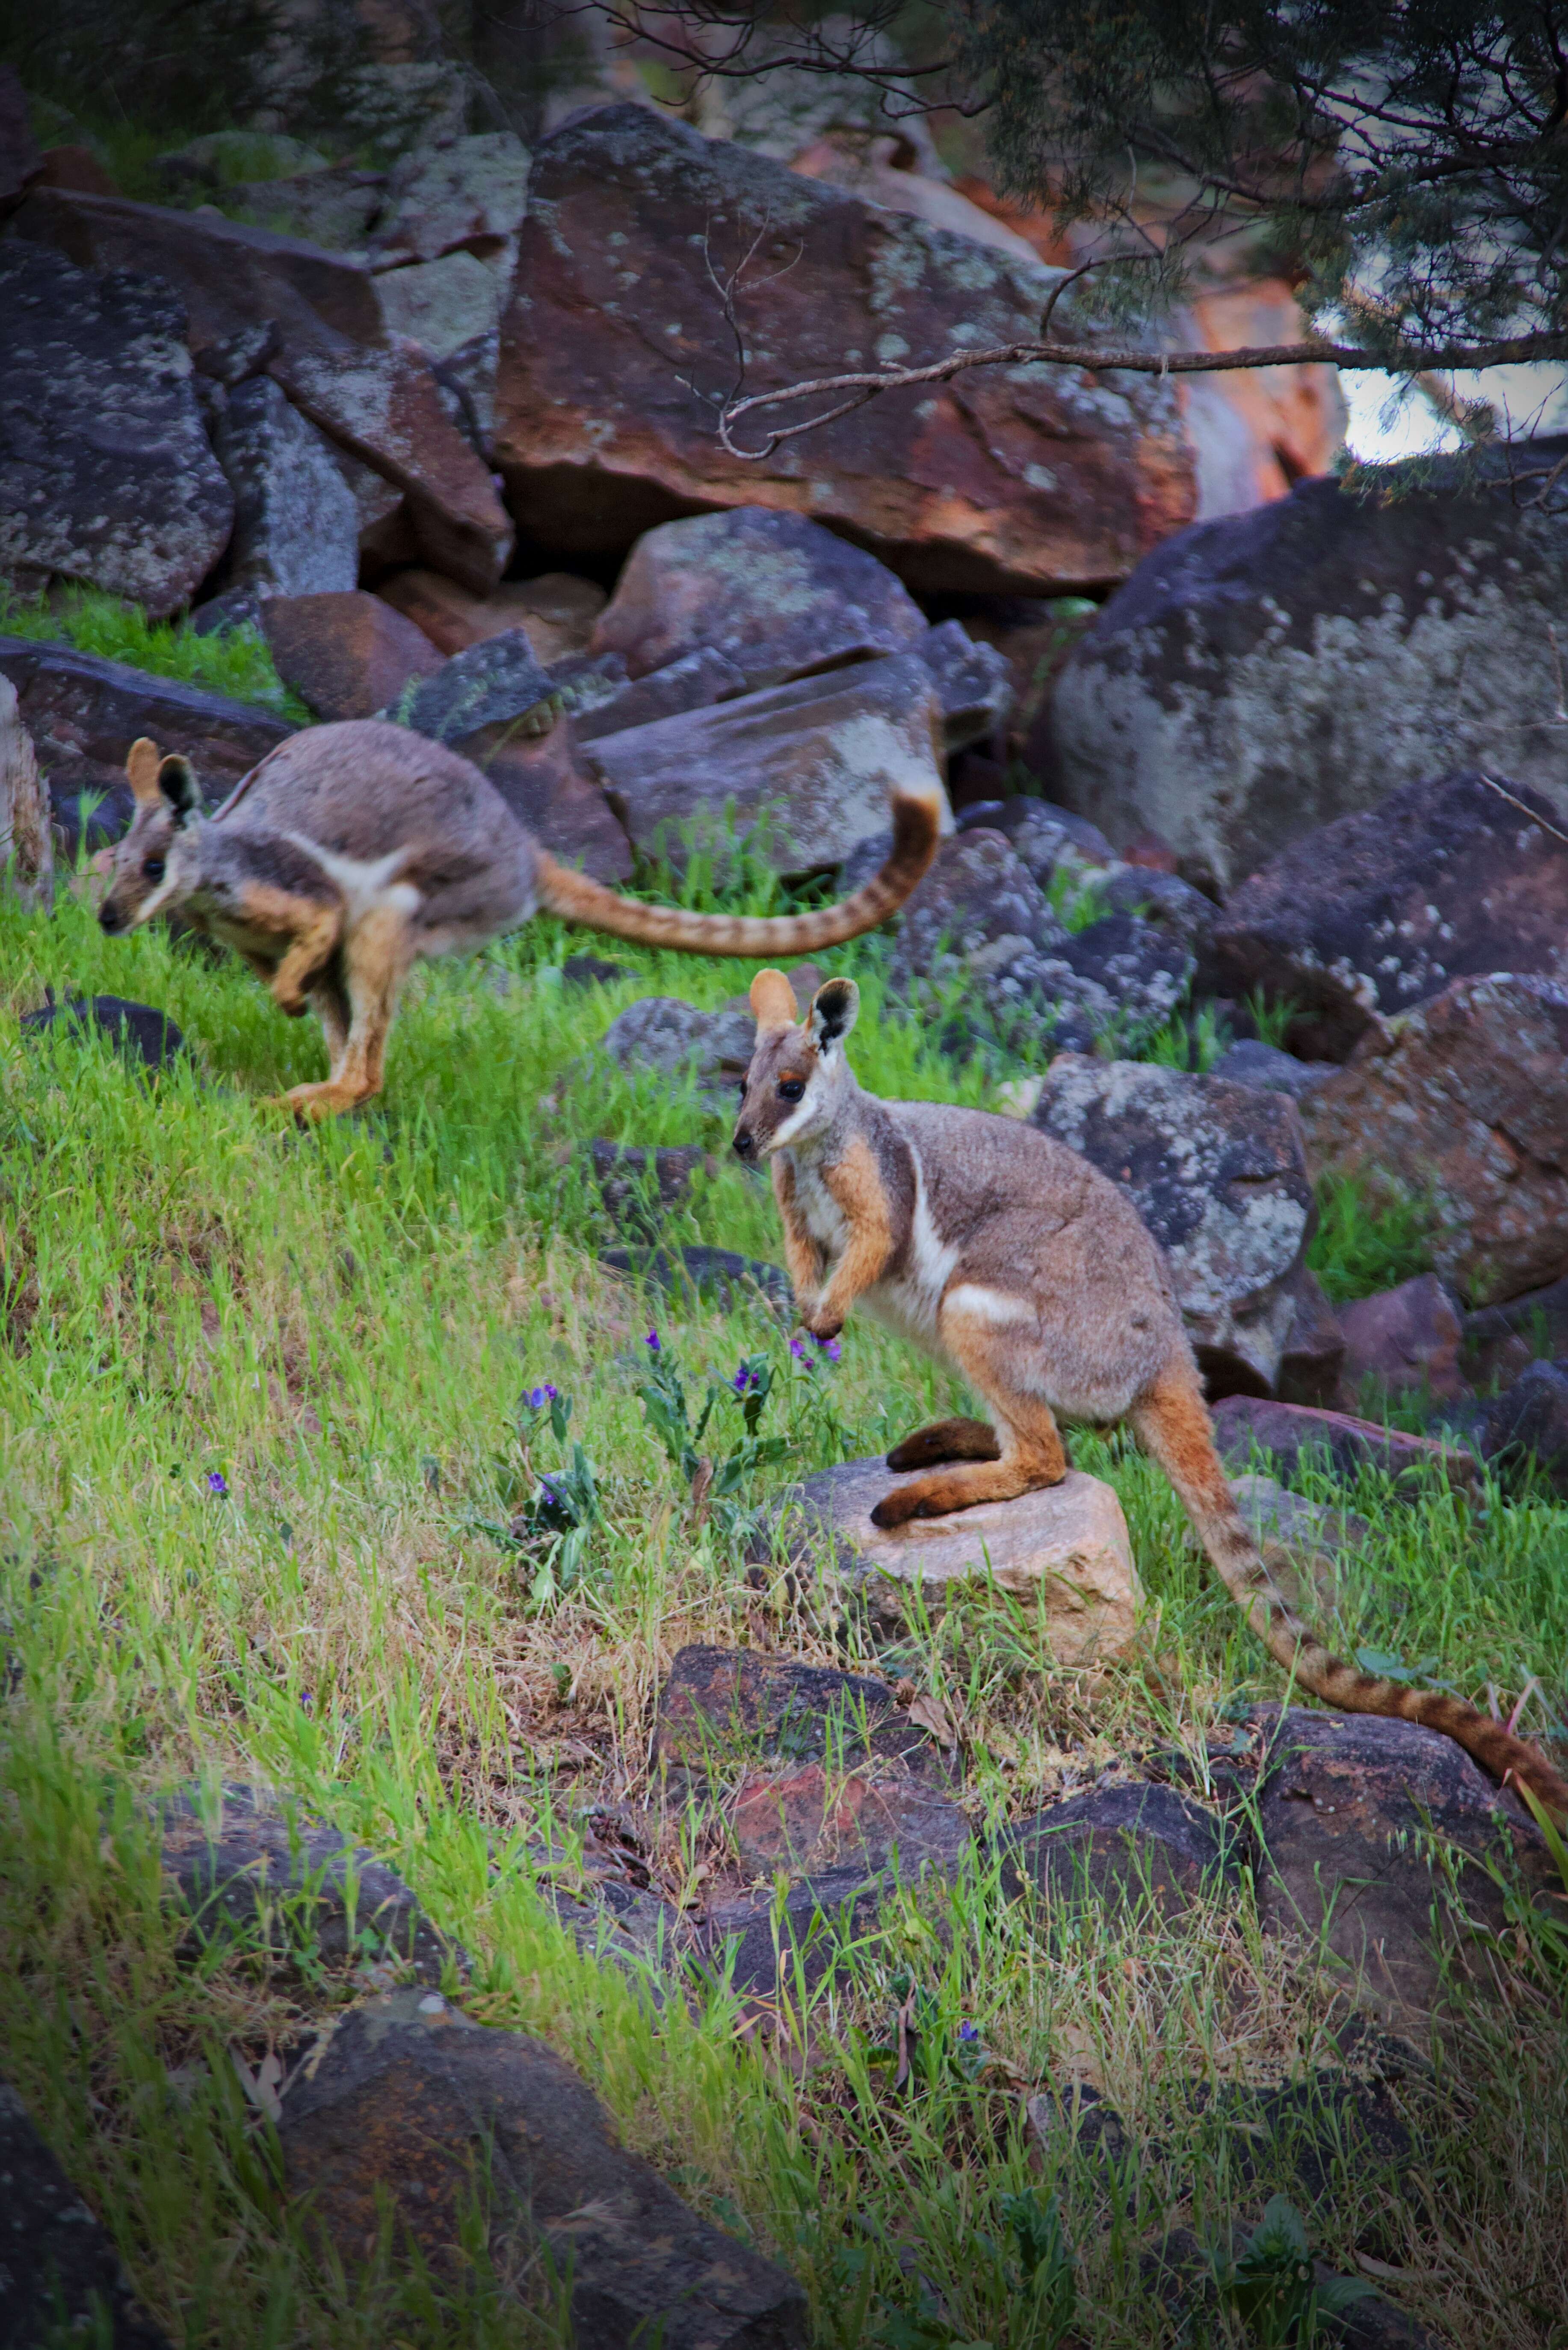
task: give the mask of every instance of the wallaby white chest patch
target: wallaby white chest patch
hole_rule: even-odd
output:
[[[410,884],[399,882],[394,879],[408,852],[401,846],[378,859],[366,861],[350,858],[327,850],[304,834],[289,833],[284,836],[309,856],[344,893],[350,927],[379,906],[389,905],[411,914],[421,903],[421,892]]]
[[[942,1310],[996,1328],[1019,1326],[1037,1326],[1039,1318],[1037,1309],[1026,1297],[975,1284],[957,1284],[947,1292]]]
[[[887,1326],[929,1349],[937,1344],[939,1314],[947,1283],[958,1258],[958,1249],[941,1239],[933,1220],[918,1154],[915,1158],[916,1190],[907,1268],[901,1274],[883,1280],[867,1294],[867,1308]]]
[[[844,1212],[828,1190],[817,1167],[794,1159],[795,1205],[809,1234],[834,1263],[841,1255],[847,1240],[848,1227]]]

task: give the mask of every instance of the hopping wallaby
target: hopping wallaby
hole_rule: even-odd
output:
[[[283,1098],[298,1115],[322,1118],[352,1108],[381,1090],[386,1044],[401,982],[415,959],[472,949],[526,920],[538,909],[627,940],[711,956],[803,954],[852,938],[881,922],[903,902],[931,861],[943,813],[940,791],[918,778],[894,784],[892,853],[872,881],[838,904],[805,915],[773,919],[708,915],[636,903],[556,861],[518,823],[484,774],[452,751],[390,723],[365,719],[312,727],[289,738],[260,762],[208,818],[189,762],[139,739],[126,763],[136,811],[117,849],[99,920],[109,934],[130,931],[160,911],[174,911],[244,956],[290,1017],[316,1007],[328,1044],[329,1079],[296,1087]]]
[[[1462,1700],[1378,1679],[1332,1655],[1279,1593],[1227,1482],[1163,1253],[1129,1200],[1085,1159],[1040,1131],[997,1115],[940,1104],[885,1102],[860,1090],[844,1050],[859,1006],[854,982],[833,978],[819,989],[803,1024],[787,978],[764,970],[750,988],[758,1026],[732,1145],[743,1160],[769,1160],[790,1274],[806,1329],[823,1341],[836,1336],[855,1303],[963,1376],[988,1408],[992,1419],[951,1419],[914,1432],[887,1455],[889,1470],[930,1471],[890,1490],[871,1514],[885,1528],[1052,1486],[1068,1467],[1055,1417],[1102,1427],[1126,1422],[1169,1478],[1212,1564],[1251,1627],[1295,1680],[1336,1709],[1412,1720],[1450,1736],[1500,1779],[1511,1775],[1568,1819],[1568,1783],[1532,1747]]]

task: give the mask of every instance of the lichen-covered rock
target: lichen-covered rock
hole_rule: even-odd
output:
[[[425,680],[401,699],[395,712],[400,722],[436,741],[454,745],[493,725],[518,726],[525,731],[545,732],[555,716],[552,681],[535,659],[526,635],[519,629],[487,638],[442,662],[434,657],[418,675]],[[400,629],[413,629],[413,624],[384,608]],[[380,714],[393,716],[391,708]]]
[[[706,645],[720,650],[742,672],[748,691],[782,683],[820,670],[906,650],[928,633],[925,617],[897,577],[875,557],[802,515],[745,505],[664,525],[643,535],[623,567],[613,598],[595,626],[593,649],[620,652],[634,679]]]
[[[1374,1199],[1391,1186],[1425,1201],[1431,1218],[1433,1269],[1472,1307],[1507,1300],[1568,1274],[1568,986],[1538,977],[1501,975],[1457,980],[1438,997],[1397,1022],[1368,1032],[1343,1069],[1307,1094],[1300,1107],[1312,1169],[1360,1175]]]
[[[1486,1408],[1477,1434],[1486,1458],[1511,1471],[1538,1471],[1559,1493],[1568,1494],[1568,1357],[1561,1361],[1536,1360],[1528,1366],[1508,1389]]]
[[[1272,1392],[1297,1306],[1290,1284],[1310,1232],[1314,1206],[1297,1111],[1288,1099],[1151,1064],[1101,1061],[1064,1053],[1052,1066],[1032,1122],[1081,1153],[1128,1194],[1167,1253],[1179,1305],[1213,1394]]]
[[[236,516],[226,572],[230,588],[251,588],[260,595],[294,596],[355,589],[358,573],[358,511],[330,446],[319,432],[292,407],[280,388],[265,375],[239,382],[226,396],[212,427],[214,449],[234,493]]]
[[[1215,947],[1227,994],[1256,989],[1294,1005],[1290,1041],[1303,1054],[1343,1061],[1377,1014],[1392,1017],[1438,995],[1455,977],[1501,971],[1568,979],[1568,846],[1562,816],[1540,792],[1506,777],[1469,772],[1404,785],[1367,811],[1349,815],[1293,844],[1234,893],[1219,925]]]
[[[482,259],[514,236],[526,210],[529,151],[511,131],[493,131],[461,138],[442,146],[422,146],[399,161],[390,173],[369,251],[377,270],[399,271],[407,263],[428,262],[461,248]]]
[[[874,206],[634,104],[605,108],[560,130],[535,151],[513,304],[504,325],[494,453],[522,528],[562,550],[619,553],[650,526],[695,510],[766,505],[840,525],[916,588],[1040,591],[1116,578],[1194,510],[1191,465],[1171,388],[1038,367],[978,370],[948,385],[885,398],[754,464],[726,455],[715,432],[713,402],[733,384],[733,343],[709,272],[733,269],[762,231],[745,304],[750,390],[952,349],[955,337],[998,343],[1033,335],[1056,273]]]
[[[1225,1082],[1282,1093],[1299,1101],[1315,1086],[1334,1073],[1336,1063],[1303,1061],[1288,1053],[1256,1039],[1242,1039],[1230,1046],[1210,1073]]]
[[[1228,889],[1313,828],[1384,800],[1391,789],[1431,774],[1435,759],[1523,781],[1568,815],[1568,788],[1551,722],[1560,691],[1552,644],[1568,594],[1568,522],[1512,494],[1508,452],[1444,462],[1431,483],[1388,498],[1322,479],[1299,483],[1288,498],[1187,529],[1159,546],[1104,608],[1061,671],[1052,705],[1054,795],[1092,814],[1119,847],[1149,827],[1171,840],[1189,878],[1209,877]],[[1549,465],[1568,443],[1534,442],[1532,463]]]
[[[1464,1376],[1479,1388],[1509,1386],[1534,1359],[1568,1357],[1568,1276],[1497,1305],[1480,1309],[1463,1316],[1460,1359]]]
[[[143,276],[92,276],[42,247],[16,239],[0,243],[0,309],[6,322],[0,348],[0,570],[59,575],[140,602],[152,617],[166,617],[186,603],[225,548],[234,519],[234,497],[207,441],[194,391],[181,305],[166,287]]]
[[[703,1106],[717,1111],[732,1110],[739,1084],[750,1064],[755,1038],[755,1018],[742,1011],[704,1012],[678,999],[646,997],[627,1007],[607,1027],[597,1050],[633,1076],[692,1077]]]

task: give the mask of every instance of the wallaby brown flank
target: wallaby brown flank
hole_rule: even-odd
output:
[[[636,903],[556,861],[524,829],[482,771],[449,749],[387,722],[365,719],[305,729],[271,752],[208,819],[189,762],[141,738],[126,763],[136,813],[117,851],[99,920],[110,934],[130,930],[158,912],[174,910],[244,957],[290,1017],[316,1008],[327,1040],[331,1074],[326,1082],[295,1087],[285,1098],[299,1116],[325,1117],[351,1108],[380,1091],[387,1039],[402,980],[415,959],[472,949],[526,920],[539,907],[580,925],[653,946],[717,956],[801,955],[849,939],[881,923],[909,894],[933,857],[943,812],[940,793],[917,778],[893,786],[893,850],[876,878],[844,901],[807,915],[769,919],[708,915]]]
[[[805,1327],[822,1340],[836,1335],[855,1303],[961,1373],[988,1406],[992,1420],[951,1419],[914,1433],[887,1455],[889,1469],[931,1471],[891,1490],[871,1513],[884,1528],[1056,1484],[1067,1468],[1056,1417],[1103,1427],[1126,1422],[1169,1477],[1222,1581],[1271,1654],[1302,1686],[1338,1709],[1418,1721],[1454,1739],[1491,1773],[1531,1788],[1560,1818],[1568,1819],[1568,1783],[1536,1750],[1461,1700],[1376,1679],[1333,1655],[1278,1592],[1226,1481],[1163,1253],[1130,1201],[1088,1161],[1040,1131],[1002,1117],[945,1105],[885,1102],[860,1090],[844,1051],[859,1003],[852,981],[827,981],[802,1024],[787,979],[767,970],[751,986],[758,1027],[733,1141],[742,1158],[769,1160],[792,1280]]]

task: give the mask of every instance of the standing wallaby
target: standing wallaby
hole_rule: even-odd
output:
[[[414,959],[472,949],[545,910],[581,925],[654,946],[722,957],[807,953],[873,929],[902,903],[931,861],[944,811],[940,791],[919,778],[893,786],[893,850],[876,878],[843,902],[806,915],[769,919],[708,915],[638,904],[556,861],[522,827],[482,771],[450,749],[382,720],[323,724],[295,734],[262,760],[209,819],[188,761],[139,739],[126,763],[136,812],[118,848],[99,919],[108,933],[129,931],[160,911],[174,911],[244,956],[290,1017],[316,1007],[329,1045],[330,1078],[294,1087],[284,1099],[299,1116],[324,1117],[352,1108],[381,1090],[386,1043],[401,983]]]
[[[992,1422],[956,1418],[917,1431],[887,1455],[889,1470],[931,1471],[891,1490],[871,1513],[883,1528],[1054,1485],[1067,1470],[1055,1415],[1100,1427],[1126,1422],[1170,1479],[1212,1564],[1253,1630],[1295,1680],[1335,1708],[1421,1722],[1454,1739],[1498,1777],[1512,1776],[1568,1820],[1568,1783],[1537,1751],[1463,1700],[1378,1679],[1332,1655],[1279,1594],[1226,1481],[1163,1253],[1131,1202],[1087,1160],[1038,1130],[996,1115],[940,1104],[886,1103],[860,1090],[844,1051],[859,1006],[855,983],[839,978],[822,985],[803,1024],[787,979],[767,970],[750,989],[758,1027],[732,1145],[743,1160],[769,1159],[789,1269],[805,1327],[823,1341],[836,1336],[854,1303],[962,1375],[990,1409]]]

